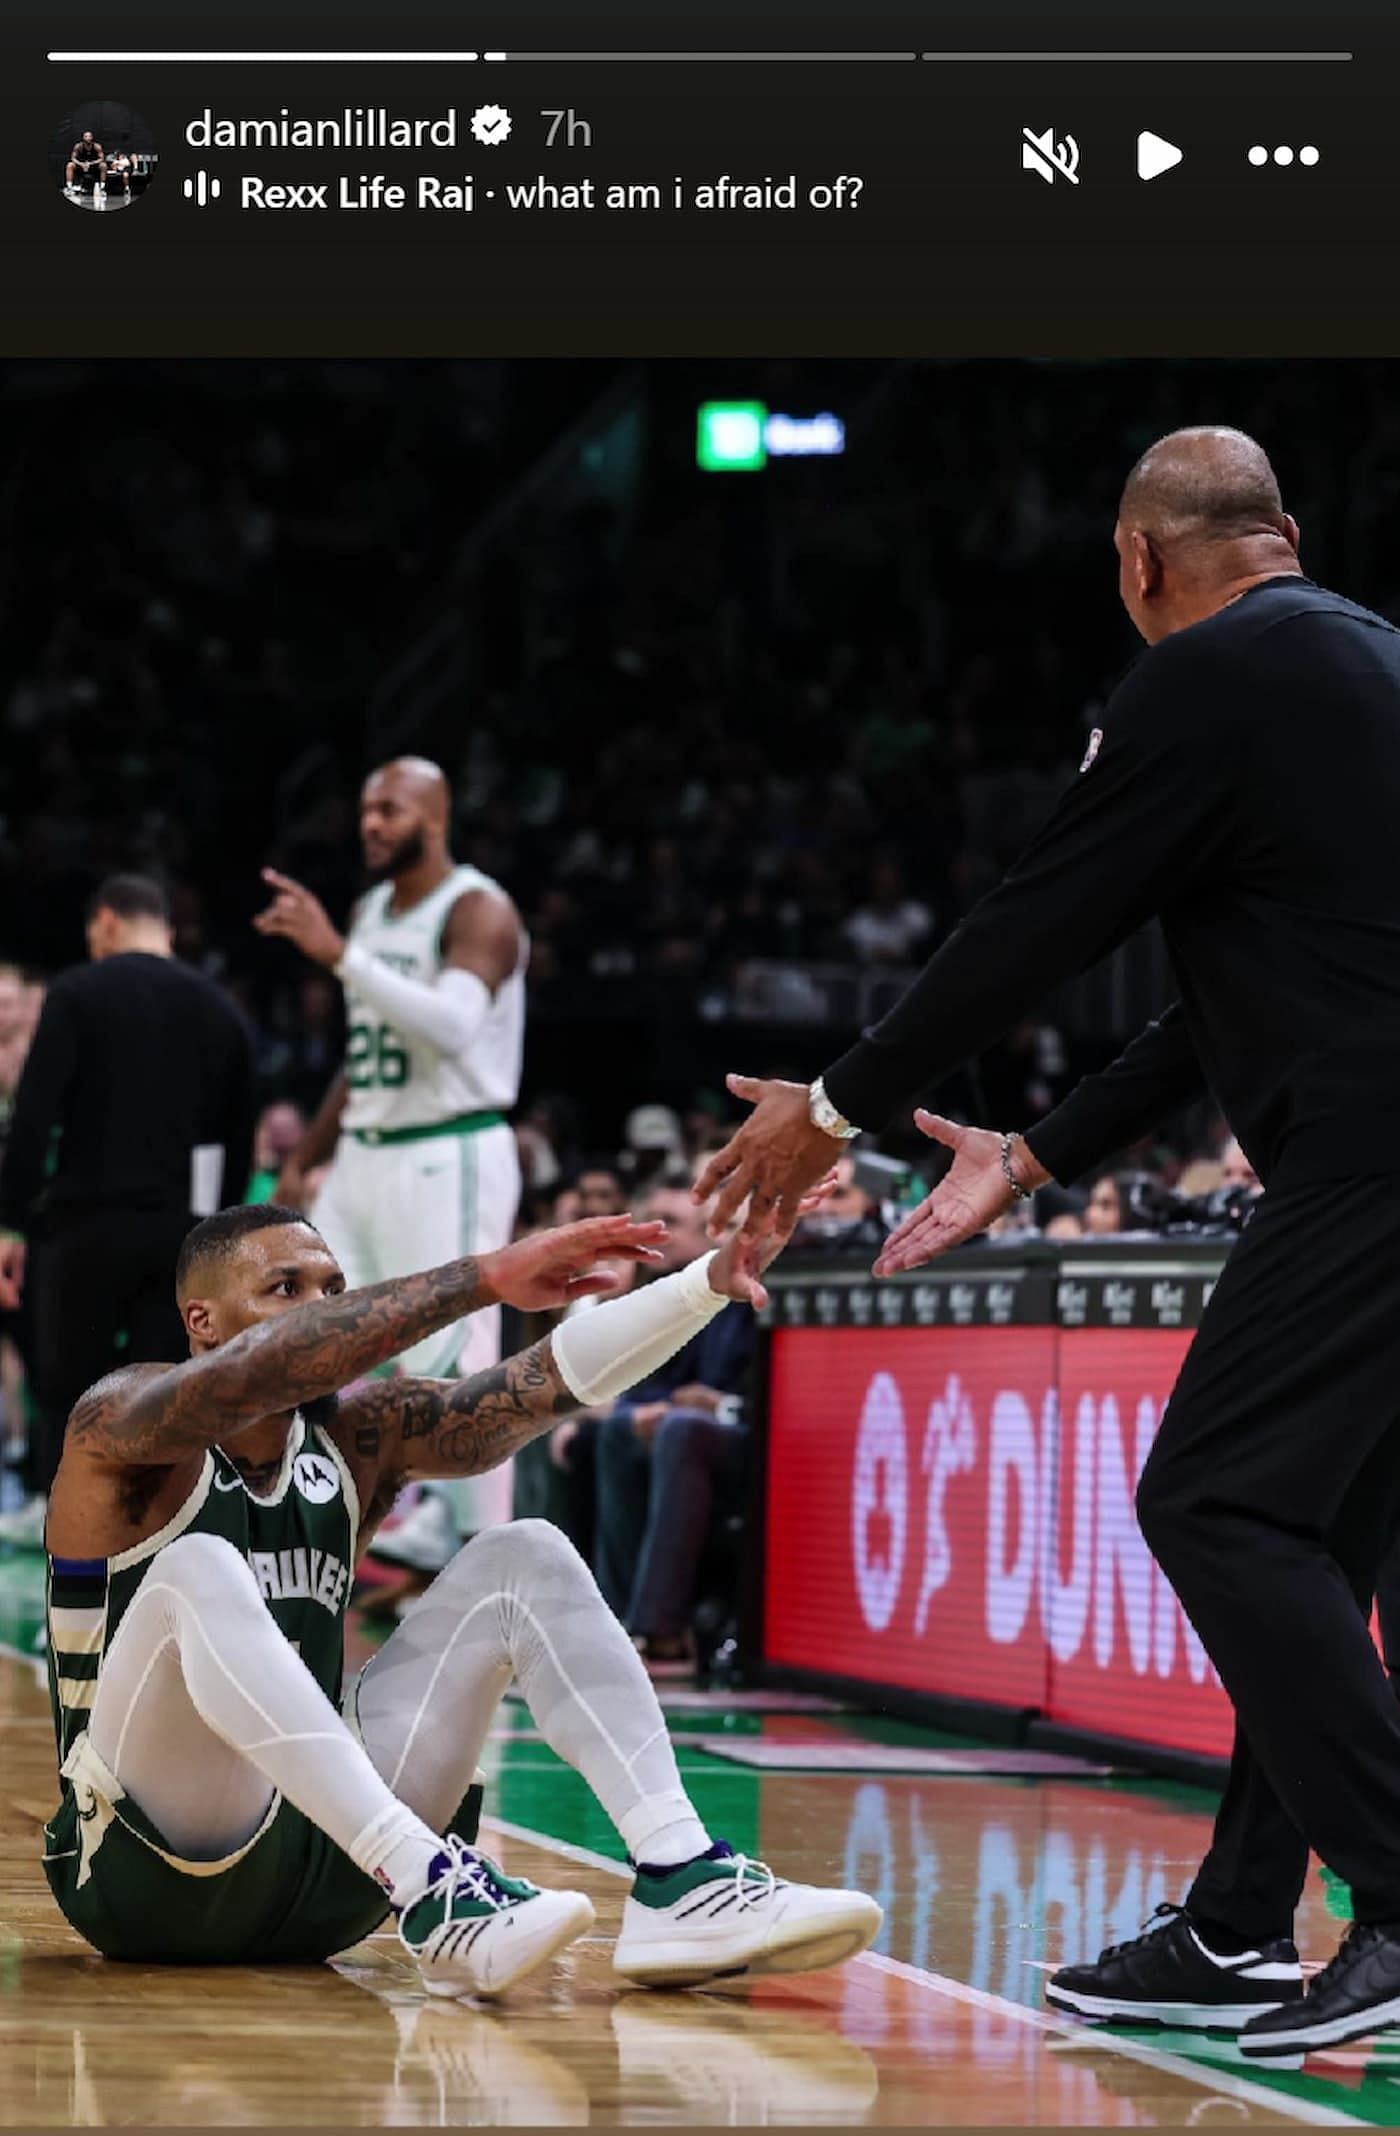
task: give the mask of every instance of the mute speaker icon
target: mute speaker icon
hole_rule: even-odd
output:
[[[1076,140],[1069,135],[1057,140],[1051,128],[1039,134],[1025,126],[1022,130],[1021,167],[1053,184],[1057,176],[1065,179],[1072,185],[1078,185],[1079,148]]]

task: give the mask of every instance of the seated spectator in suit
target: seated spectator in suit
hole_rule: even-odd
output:
[[[655,1672],[685,1673],[694,1662],[690,1623],[699,1566],[715,1512],[737,1504],[743,1488],[749,1436],[745,1411],[754,1329],[753,1313],[728,1306],[654,1377],[634,1388],[600,1420],[596,1434],[595,1570],[604,1595]],[[711,1248],[705,1233],[706,1213],[691,1201],[687,1176],[651,1189],[642,1206],[644,1218],[668,1223],[663,1274],[677,1270]]]

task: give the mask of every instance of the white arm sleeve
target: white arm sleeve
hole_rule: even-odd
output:
[[[464,1058],[491,1009],[492,994],[479,975],[454,966],[444,969],[430,986],[396,972],[362,946],[350,944],[336,967],[336,975],[362,995],[399,1031],[426,1042],[445,1055]]]
[[[654,1372],[690,1340],[731,1301],[712,1290],[707,1277],[715,1255],[709,1252],[680,1272],[654,1281],[623,1296],[603,1301],[593,1310],[565,1321],[549,1337],[555,1365],[564,1381],[585,1408],[612,1399]]]

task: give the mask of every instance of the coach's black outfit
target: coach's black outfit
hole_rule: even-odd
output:
[[[0,1173],[0,1225],[29,1234],[36,1229],[36,1361],[42,1432],[32,1481],[46,1493],[58,1463],[68,1412],[84,1389],[123,1362],[181,1358],[188,1346],[174,1302],[173,1275],[179,1245],[194,1220],[193,1152],[202,1145],[223,1147],[222,1199],[237,1200],[246,1186],[254,1125],[254,1070],[251,1037],[239,1013],[212,982],[171,958],[125,951],[64,974],[50,987],[21,1077]]]
[[[1140,1523],[1214,1662],[1237,1711],[1235,1753],[1213,1843],[1187,1904],[1253,1941],[1289,1932],[1310,1845],[1351,1884],[1358,1920],[1400,1924],[1400,1709],[1367,1632],[1366,1609],[1395,1503],[1400,1446],[1400,631],[1343,599],[1291,575],[1274,579],[1146,653],[1115,693],[1072,789],[1009,877],[957,930],[896,1008],[826,1075],[831,1100],[852,1120],[872,1124],[990,1041],[1061,980],[1105,954],[1153,913],[1162,918],[1181,1002],[1028,1134],[1029,1147],[1058,1180],[1070,1179],[1209,1087],[1269,1190],[1227,1264],[1187,1358],[1138,1489]]]

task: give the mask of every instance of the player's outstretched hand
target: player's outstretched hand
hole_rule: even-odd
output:
[[[588,1219],[531,1234],[481,1259],[481,1270],[498,1299],[528,1313],[562,1307],[581,1297],[606,1293],[620,1287],[619,1272],[598,1265],[601,1261],[650,1263],[660,1259],[659,1248],[667,1235],[664,1222],[639,1223],[627,1215]]]
[[[785,1214],[756,1241],[749,1239],[742,1225],[723,1243],[710,1267],[709,1282],[714,1292],[758,1310],[767,1305],[767,1293],[759,1278],[785,1248],[801,1218],[819,1208],[837,1185],[838,1173],[833,1167],[802,1196],[793,1212]]]
[[[889,1235],[873,1268],[877,1276],[889,1275],[924,1264],[983,1231],[1010,1206],[1014,1198],[1001,1166],[1001,1137],[997,1132],[964,1126],[920,1109],[913,1116],[922,1134],[953,1152],[953,1163],[935,1190]],[[1026,1153],[1021,1158],[1022,1183],[1028,1187],[1040,1184],[1048,1177]]]

